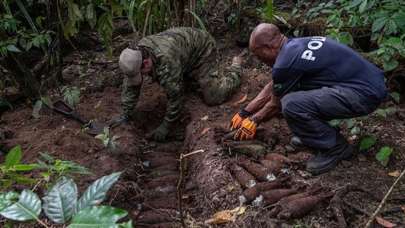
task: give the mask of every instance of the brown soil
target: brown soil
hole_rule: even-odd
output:
[[[270,79],[267,75],[270,70],[253,59],[248,59],[244,70],[242,86],[239,92],[228,102],[220,106],[210,107],[203,104],[198,94],[190,93],[187,97],[185,116],[177,130],[171,134],[171,142],[163,144],[147,141],[145,135],[157,126],[165,111],[165,98],[159,87],[148,80],[145,84],[138,107],[140,120],[113,129],[112,134],[118,136],[116,150],[112,151],[104,147],[100,141],[82,131],[79,124],[60,115],[49,111],[43,111],[39,120],[31,117],[32,110],[28,105],[23,105],[1,115],[1,127],[8,130],[9,137],[2,142],[8,149],[15,145],[21,145],[24,152],[24,161],[35,162],[41,152],[46,152],[57,158],[74,161],[90,169],[94,174],[77,178],[81,192],[91,182],[101,176],[117,171],[124,171],[124,174],[110,192],[108,203],[127,210],[136,225],[148,227],[180,227],[180,220],[177,181],[180,177],[180,153],[186,154],[198,150],[203,151],[184,158],[182,197],[184,216],[186,225],[196,227],[204,227],[204,221],[212,216],[215,212],[239,206],[239,198],[246,186],[239,183],[231,171],[239,155],[231,152],[220,141],[214,129],[219,128],[226,129],[231,116],[243,105],[254,97]],[[308,149],[299,154],[288,154],[286,146],[291,135],[286,123],[280,116],[261,125],[266,135],[260,142],[267,146],[262,148],[256,143],[253,149],[265,149],[264,154],[250,157],[251,161],[259,164],[269,152],[286,156],[292,161],[281,168],[287,168],[279,175],[289,175],[291,187],[300,186],[306,188],[321,186],[325,189],[335,190],[348,184],[357,186],[370,191],[381,199],[395,179],[387,173],[405,168],[405,130],[404,119],[393,115],[385,119],[371,117],[362,121],[362,134],[375,134],[378,138],[378,144],[367,153],[360,153],[349,162],[344,162],[331,172],[314,177],[304,171],[304,161],[309,158]],[[120,79],[116,62],[106,59],[102,53],[89,53],[80,60],[78,55],[73,54],[64,68],[64,77],[71,84],[82,88],[81,101],[77,108],[78,112],[87,118],[104,122],[120,113]],[[262,207],[249,206],[246,212],[238,217],[235,223],[227,223],[225,227],[290,227],[297,225],[312,227],[339,227],[332,208],[327,199],[316,205],[303,218],[283,220],[268,217],[270,210]],[[343,196],[343,208],[344,216],[349,227],[358,227],[365,224],[369,216],[359,212],[358,208],[371,215],[379,202],[369,194],[364,192],[349,192]],[[405,212],[389,212],[405,203],[405,181],[403,179],[382,211],[389,211],[381,215],[386,219],[401,226],[405,226]],[[383,144],[394,147],[394,154],[388,166],[384,168],[375,159],[376,152]],[[224,65],[228,64],[232,56],[242,51],[221,40]],[[249,98],[242,104],[236,104],[246,93]],[[90,60],[97,63],[86,66]]]

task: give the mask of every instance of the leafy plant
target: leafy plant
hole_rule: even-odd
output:
[[[37,194],[29,190],[23,190],[17,202],[13,202],[16,200],[16,193],[10,192],[0,194],[0,215],[10,220],[19,221],[30,221],[35,220],[39,223],[47,227],[39,217],[42,209],[47,217],[53,222],[57,224],[71,223],[68,227],[72,228],[93,227],[132,227],[132,222],[130,221],[119,224],[117,222],[128,214],[124,210],[108,206],[98,206],[105,198],[107,192],[118,179],[121,173],[117,172],[107,176],[102,177],[91,184],[84,193],[80,199],[78,199],[78,191],[75,183],[71,178],[63,177],[51,188],[50,188],[41,201]]]
[[[118,136],[113,136],[110,134],[110,130],[109,127],[105,127],[103,131],[104,132],[94,137],[102,141],[102,142],[105,147],[110,149],[115,150],[117,146],[117,142],[115,141],[120,137]]]
[[[51,177],[55,178],[53,179],[58,179],[63,176],[69,176],[69,177],[75,174],[88,175],[92,173],[86,168],[74,162],[65,160],[56,159],[48,154],[46,153],[40,153],[40,159],[37,160],[38,164],[40,168],[46,170],[42,172],[41,173],[42,177],[49,182]]]
[[[20,146],[16,146],[8,152],[4,163],[0,165],[0,190],[4,190],[8,188],[14,184],[26,184],[30,185],[36,183],[37,180],[34,178],[28,177],[23,174],[26,172],[31,171],[39,168],[38,164],[32,163],[34,164],[21,164],[22,155],[22,151]]]
[[[392,114],[396,112],[398,110],[394,107],[389,107],[385,108],[381,108],[377,109],[374,113],[378,116],[382,118],[386,118],[387,116]]]
[[[361,123],[360,118],[353,118],[349,119],[336,119],[329,121],[329,124],[333,127],[346,127],[349,131],[351,135],[357,135],[361,133],[361,127],[360,129]]]
[[[281,22],[289,27],[291,27],[291,26],[287,21],[281,14],[280,12],[277,12],[274,6],[273,0],[266,0],[264,5],[263,7],[258,9],[259,13],[263,19],[269,22],[273,22],[276,20]]]
[[[369,135],[364,137],[363,137],[360,142],[359,150],[361,151],[365,151],[369,149],[373,146],[375,145],[377,140],[376,140],[375,136]]]
[[[62,88],[63,98],[70,106],[75,106],[79,103],[80,99],[80,90],[76,87],[69,87],[65,86]]]
[[[393,151],[393,149],[392,148],[388,146],[383,146],[376,155],[376,159],[380,162],[381,165],[386,166],[387,166],[391,155]]]

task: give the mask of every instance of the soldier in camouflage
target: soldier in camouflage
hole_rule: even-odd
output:
[[[128,48],[122,51],[119,61],[120,68],[126,75],[124,80],[122,97],[123,119],[132,119],[134,112],[134,108],[138,100],[143,79],[143,75],[149,75],[165,89],[168,101],[166,113],[164,119],[161,124],[152,134],[152,138],[157,141],[163,141],[167,138],[168,133],[180,116],[183,105],[185,80],[190,78],[197,82],[202,92],[204,101],[209,105],[217,105],[223,103],[240,86],[241,62],[241,57],[235,57],[232,62],[232,65],[226,69],[223,73],[219,72],[217,61],[217,51],[215,41],[209,33],[198,29],[192,28],[181,27],[167,30],[161,33],[145,37],[139,41],[135,47]]]

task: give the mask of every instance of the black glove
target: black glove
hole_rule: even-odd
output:
[[[161,142],[165,141],[169,133],[170,127],[170,123],[166,122],[168,121],[163,121],[160,126],[153,131],[148,138],[152,138],[154,141]]]

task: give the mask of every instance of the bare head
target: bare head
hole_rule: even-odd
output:
[[[262,61],[271,66],[273,65],[279,53],[282,46],[288,39],[282,34],[277,26],[273,24],[263,23],[257,26],[253,31],[250,37],[249,46],[250,51],[255,55]]]

